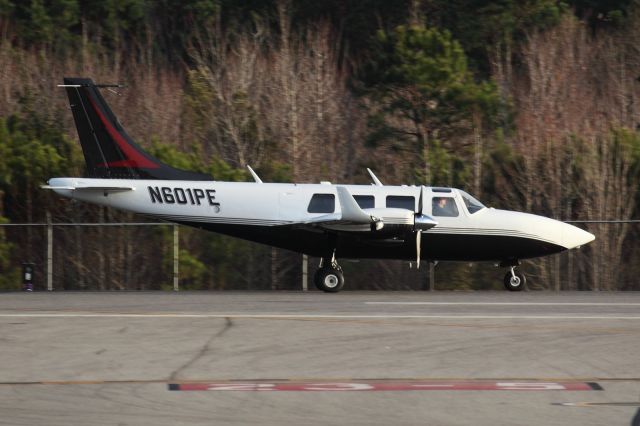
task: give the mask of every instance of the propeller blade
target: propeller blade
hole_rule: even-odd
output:
[[[424,186],[421,186],[420,188],[420,192],[418,204],[418,210],[417,214],[420,215],[422,215],[423,207],[423,194]]]
[[[418,270],[420,266],[421,244],[421,236],[422,232],[417,230],[416,235],[416,266]]]

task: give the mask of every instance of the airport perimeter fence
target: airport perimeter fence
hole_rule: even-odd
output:
[[[282,250],[276,253],[264,246],[166,222],[48,222],[41,223],[0,223],[4,238],[0,239],[10,244],[10,265],[0,265],[0,272],[4,277],[0,290],[16,290],[25,288],[25,266],[32,281],[31,287],[36,291],[100,291],[135,290],[232,289],[259,290],[267,289],[306,290],[308,256],[293,255]],[[280,264],[275,279],[271,275],[273,266],[264,264],[264,257],[274,257]],[[295,261],[295,283],[291,283],[291,268],[281,265]],[[214,252],[218,255],[202,258],[201,254]],[[276,280],[288,284],[274,285]],[[207,275],[214,275],[215,279],[210,279]],[[258,262],[262,267],[253,267]]]
[[[163,222],[71,223],[48,222],[41,223],[0,224],[6,241],[13,242],[11,250],[11,278],[5,276],[4,289],[18,290],[24,287],[24,266],[33,265],[33,289],[39,291],[84,291],[138,290],[229,289],[256,290],[276,289],[304,291],[314,289],[312,277],[319,259],[309,257]],[[418,271],[407,262],[366,260],[354,262],[340,260],[349,284],[344,289],[390,290],[466,290],[500,289],[503,271],[496,271],[494,264],[426,264]],[[622,281],[614,288],[585,283],[592,280],[585,271],[601,255],[594,250],[603,250],[602,246],[587,247],[587,251],[569,251],[533,262],[527,262],[523,268],[529,276],[529,289],[564,290],[640,290],[638,263],[634,260],[639,254],[640,220],[628,221],[593,221],[586,223],[592,232],[597,228],[596,241],[622,224],[633,226],[631,244],[626,246],[620,262]],[[197,245],[198,253],[218,253],[215,257],[195,259],[187,248],[181,248],[181,232],[191,246]],[[214,284],[195,286],[198,275],[212,274]],[[605,243],[603,251],[612,251]],[[599,271],[606,278],[606,271]]]
[[[56,223],[50,222],[43,223],[0,224],[5,230],[8,242],[18,240],[14,234],[19,233],[31,234],[25,238],[29,246],[19,248],[21,255],[20,276],[12,279],[19,280],[22,288],[28,278],[33,281],[32,286],[33,290],[81,290],[89,288],[102,289],[118,289],[118,285],[114,287],[102,285],[92,286],[88,284],[94,276],[95,280],[105,279],[109,282],[117,282],[106,271],[113,268],[113,264],[120,263],[113,258],[125,256],[129,258],[123,264],[136,264],[135,252],[140,245],[154,240],[148,237],[145,232],[136,232],[124,237],[133,240],[132,249],[121,252],[121,247],[109,247],[109,243],[105,244],[104,232],[92,233],[97,235],[87,235],[82,229],[115,229],[161,227],[170,231],[173,235],[172,260],[172,279],[159,278],[164,282],[162,288],[166,288],[170,282],[174,290],[179,290],[179,226],[168,223],[143,222],[93,223]],[[56,239],[60,240],[60,230],[71,240],[76,239],[77,252],[57,250]],[[65,278],[69,280],[67,269],[76,269],[77,273],[72,278],[78,280],[76,284],[65,283]],[[146,278],[153,281],[158,279],[157,274],[149,274]],[[143,259],[140,259],[136,269],[144,270]],[[80,260],[82,255],[89,258],[85,263]],[[30,277],[25,276],[25,270],[32,271]],[[87,240],[94,240],[96,244],[87,244]],[[159,251],[164,251],[162,247],[157,247]],[[94,246],[87,249],[88,245]]]

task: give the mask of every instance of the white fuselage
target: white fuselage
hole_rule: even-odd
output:
[[[204,228],[269,244],[265,227],[274,233],[286,233],[286,229],[296,229],[289,237],[300,239],[308,235],[315,245],[319,244],[317,235],[336,230],[341,232],[345,241],[345,257],[360,257],[357,252],[365,240],[375,237],[376,233],[367,226],[327,224],[318,228],[313,221],[328,214],[341,215],[341,205],[336,201],[333,211],[314,211],[310,203],[315,194],[331,194],[337,197],[337,187],[344,187],[357,201],[365,197],[363,211],[379,218],[389,232],[389,226],[413,226],[413,215],[418,209],[421,186],[396,186],[268,183],[197,181],[66,178],[54,178],[49,181],[50,187],[63,196],[91,203],[108,206],[170,221]],[[438,224],[423,233],[424,258],[438,260],[502,260],[506,257],[521,258],[534,257],[577,247],[594,240],[593,235],[574,226],[555,220],[531,214],[487,208],[481,208],[472,213],[465,203],[464,193],[456,189],[424,187],[423,213],[432,217]],[[411,259],[410,250],[394,249],[403,235],[396,230],[394,235],[380,233],[382,239],[389,242],[389,246],[378,244],[377,248],[361,248],[362,257],[374,257],[375,250],[397,250],[398,256],[386,252],[379,257]],[[294,241],[289,247],[280,235],[275,245],[313,254],[316,250],[304,248],[304,242]],[[438,210],[437,201],[444,197],[453,203],[454,215],[443,216]],[[502,249],[491,255],[492,247],[487,246],[484,254],[478,245],[487,244],[501,240]],[[259,239],[250,237],[257,227],[261,227]],[[508,254],[509,244],[513,245],[515,251],[512,256]],[[438,257],[439,244],[443,255]],[[537,246],[546,248],[535,252]],[[515,248],[523,242],[523,248]]]

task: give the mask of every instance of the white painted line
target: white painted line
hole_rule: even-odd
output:
[[[470,305],[475,306],[640,306],[640,303],[618,303],[596,302],[515,302],[377,302],[364,302],[364,304],[371,305],[420,305],[449,306],[462,305],[466,306]]]
[[[227,318],[250,319],[501,319],[514,320],[521,319],[544,320],[640,320],[640,316],[610,316],[602,315],[598,316],[564,315],[550,315],[546,316],[540,315],[361,315],[355,314],[351,315],[311,314],[237,314],[233,313],[209,314],[188,314],[184,313],[150,314],[91,313],[16,313],[14,314],[0,314],[0,318]]]

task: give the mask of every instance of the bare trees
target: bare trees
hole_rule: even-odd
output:
[[[632,154],[640,142],[633,130],[640,119],[637,112],[638,87],[626,58],[633,43],[615,35],[592,37],[582,23],[571,17],[566,17],[558,26],[546,32],[530,34],[522,55],[522,70],[507,87],[513,87],[513,98],[517,108],[515,147],[522,156],[524,166],[515,182],[524,195],[525,209],[541,212],[560,219],[606,220],[631,218],[635,204],[634,195],[638,189],[638,175],[633,173],[632,166],[639,159]],[[627,224],[614,227],[596,225],[589,228],[598,236],[578,265],[579,278],[592,289],[617,289],[624,241],[629,231]],[[550,271],[558,280],[558,263],[551,270],[544,268],[540,271],[549,283]]]
[[[291,178],[305,180],[317,177],[318,169],[326,176],[340,177],[345,164],[343,157],[334,150],[348,132],[350,125],[347,119],[352,98],[346,86],[346,73],[340,69],[331,27],[328,23],[311,26],[303,36],[291,32],[286,1],[279,3],[280,33],[276,34],[256,23],[251,31],[247,30],[239,33],[222,32],[213,27],[200,36],[192,52],[197,68],[189,72],[188,106],[197,135],[210,152],[222,155],[224,159],[240,167],[250,163],[260,167],[265,146],[284,153],[282,164],[288,164],[292,170]]]

